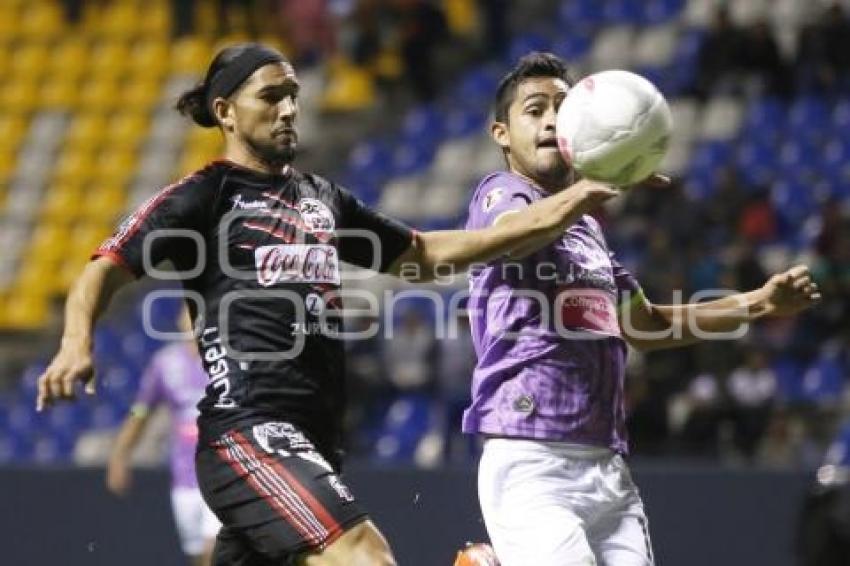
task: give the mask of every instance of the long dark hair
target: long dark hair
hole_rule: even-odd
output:
[[[188,90],[181,94],[175,105],[175,109],[185,116],[189,117],[198,125],[207,128],[219,125],[207,104],[207,95],[210,82],[217,72],[254,45],[254,44],[245,43],[231,46],[223,49],[214,57],[207,70],[204,79]]]

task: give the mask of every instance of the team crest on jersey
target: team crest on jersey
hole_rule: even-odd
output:
[[[485,213],[490,211],[497,204],[502,200],[504,193],[504,188],[497,187],[489,191],[485,196],[482,202],[482,209]]]
[[[298,206],[300,214],[308,232],[313,233],[332,232],[335,227],[335,222],[333,214],[326,204],[316,199],[308,198],[304,198],[299,201]]]

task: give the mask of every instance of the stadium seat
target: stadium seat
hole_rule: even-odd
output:
[[[120,83],[116,78],[106,76],[93,80],[86,80],[86,87],[80,92],[79,104],[80,110],[87,112],[111,113],[120,107],[124,103],[117,94],[120,93]]]
[[[66,147],[73,148],[77,150],[86,150],[91,151],[95,149],[104,141],[107,128],[107,120],[103,114],[96,111],[77,113],[70,124],[65,141]]]
[[[659,67],[668,64],[673,58],[678,39],[677,27],[671,24],[650,27],[643,30],[635,38],[633,65],[640,67]]]
[[[598,0],[562,0],[559,5],[558,16],[559,24],[563,26],[569,26],[569,28],[584,31],[595,28],[603,23],[604,17],[603,12],[600,7]]]
[[[409,110],[403,119],[400,131],[401,141],[412,143],[427,147],[433,148],[441,141],[444,134],[443,127],[443,114],[431,105],[423,105]]]
[[[75,109],[79,100],[79,86],[75,78],[62,74],[51,75],[41,86],[39,99],[41,107],[53,110],[58,110],[62,111]]]
[[[101,40],[92,50],[88,64],[88,71],[90,74],[90,82],[95,83],[104,80],[112,80],[125,77],[128,68],[129,54],[129,50],[127,46],[123,41],[115,40]]]
[[[602,29],[598,34],[588,58],[591,69],[595,71],[610,69],[616,69],[629,68],[632,64],[634,30],[629,26],[613,26]]]
[[[25,79],[29,82],[41,79],[48,67],[48,62],[50,54],[46,44],[39,42],[25,42],[14,50],[11,59],[11,69],[12,76],[10,77],[12,81]]]
[[[715,96],[710,99],[705,106],[700,127],[699,138],[707,140],[730,140],[738,134],[743,114],[740,102],[733,97]]]
[[[392,174],[399,177],[408,176],[413,174],[422,172],[432,161],[435,148],[423,145],[417,142],[401,142],[393,151],[391,160]]]
[[[73,79],[79,79],[87,69],[87,62],[89,57],[90,49],[89,43],[85,40],[77,36],[71,36],[62,39],[53,49],[49,62],[49,70],[51,75],[59,75]]]
[[[682,12],[687,0],[647,0],[643,5],[643,21],[649,25],[668,22],[678,16]]]
[[[551,48],[551,41],[545,35],[538,33],[527,33],[516,36],[512,39],[506,54],[506,63],[512,65],[523,56],[533,51],[549,51]]]
[[[6,84],[0,95],[0,102],[6,115],[25,115],[31,113],[37,106],[39,101],[38,92],[38,87],[33,77],[20,77],[18,78],[9,80]]]
[[[61,182],[66,182],[81,185],[91,179],[93,175],[95,167],[95,157],[93,152],[86,149],[66,148],[60,155],[53,171],[53,175],[54,181]]]
[[[420,193],[423,182],[421,176],[397,177],[385,185],[377,207],[392,216],[396,216],[402,219],[414,219],[421,216],[421,211],[419,205]]]
[[[603,18],[607,24],[611,24],[616,25],[620,24],[627,25],[633,25],[641,23],[644,18],[644,13],[643,8],[644,0],[606,0],[602,5]]]

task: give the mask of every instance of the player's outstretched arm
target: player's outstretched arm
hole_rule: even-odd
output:
[[[563,234],[564,230],[584,214],[592,210],[607,200],[622,193],[606,185],[586,180],[582,180],[567,189],[533,203],[519,212],[507,216],[495,225],[479,230],[459,230],[433,231],[420,233],[412,246],[397,259],[390,268],[390,273],[415,282],[433,280],[439,267],[449,267],[460,272],[474,263],[488,262],[518,249],[539,249]]]
[[[621,316],[620,325],[624,336],[630,344],[641,350],[655,350],[689,345],[709,337],[718,337],[725,333],[733,333],[743,325],[764,317],[792,316],[816,304],[822,298],[817,284],[812,280],[808,266],[798,265],[786,271],[772,276],[761,288],[747,292],[734,294],[714,301],[677,305],[654,305],[641,296],[634,300]]]
[[[125,418],[116,440],[108,461],[106,482],[109,490],[116,495],[122,496],[127,492],[131,484],[130,462],[132,453],[149,421],[150,413],[146,410],[132,410],[130,414]]]
[[[92,359],[93,328],[96,321],[106,308],[115,292],[120,288],[134,280],[133,275],[123,267],[107,257],[101,257],[89,263],[70,291],[65,308],[65,325],[59,351],[43,374],[38,378],[37,410],[41,411],[57,400],[74,398],[74,387],[77,381],[85,384],[87,393],[94,394],[94,371]]]

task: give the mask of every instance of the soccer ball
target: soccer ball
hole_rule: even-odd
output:
[[[642,181],[654,172],[668,149],[672,127],[672,116],[665,98],[651,82],[636,74],[620,70],[609,70],[587,76],[571,88],[559,109],[556,120],[556,130],[559,149],[565,160],[585,178],[620,186],[629,185]]]
[[[458,553],[453,566],[499,566],[499,563],[491,546],[485,543],[467,543],[465,548]]]

